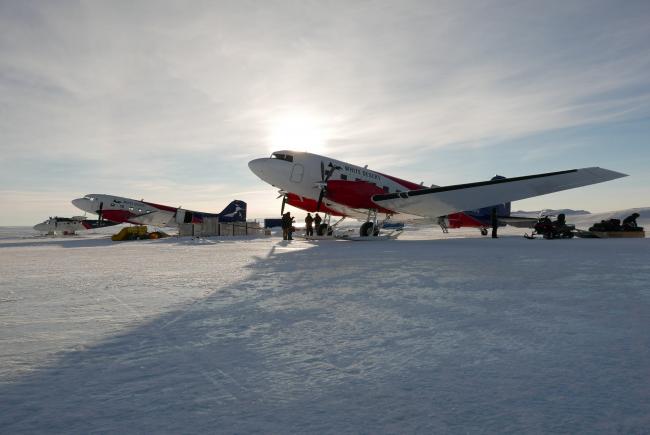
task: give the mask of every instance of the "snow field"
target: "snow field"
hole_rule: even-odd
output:
[[[476,237],[476,231],[451,233],[456,237],[434,240],[440,230],[423,229],[406,232],[401,240],[377,242],[249,240],[185,239],[116,243],[100,238],[0,240],[0,433],[46,432],[71,433],[107,432],[334,433],[643,433],[650,425],[650,246],[647,240],[526,240],[510,229],[498,240]]]

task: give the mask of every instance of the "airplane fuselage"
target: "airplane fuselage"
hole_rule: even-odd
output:
[[[325,183],[327,186],[327,194],[322,203],[321,210],[336,215],[360,218],[366,215],[368,209],[375,209],[386,215],[393,215],[392,210],[383,209],[370,201],[374,194],[402,192],[424,188],[421,185],[332,158],[310,153],[285,150],[274,152],[271,157],[252,160],[249,164],[251,171],[264,181],[288,194],[288,204],[312,212],[316,211],[318,198]]]
[[[116,222],[120,222],[158,226],[166,226],[174,221],[174,215],[177,209],[172,207],[164,206],[112,195],[102,194],[90,194],[80,198],[76,199],[72,201],[73,205],[87,212],[100,215],[102,219]]]

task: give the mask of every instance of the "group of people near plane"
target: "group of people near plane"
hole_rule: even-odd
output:
[[[314,224],[317,230],[317,231],[321,224],[322,220],[322,219],[317,212],[313,218],[309,212],[305,218],[306,229],[305,232],[306,237],[307,236],[313,236],[313,226]]]
[[[290,212],[285,212],[282,217],[283,240],[293,240],[292,234],[295,230],[294,224],[295,222],[295,218],[291,216]],[[305,218],[305,236],[314,236],[314,225],[317,231],[322,222],[321,216],[317,213],[313,216],[309,212]]]

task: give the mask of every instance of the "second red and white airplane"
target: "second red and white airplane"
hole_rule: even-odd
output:
[[[99,215],[99,227],[105,221],[164,227],[168,226],[173,227],[185,223],[202,223],[204,218],[219,218],[220,222],[245,222],[247,206],[244,201],[234,200],[220,213],[209,213],[183,209],[181,208],[106,194],[89,194],[73,200],[72,204],[83,211]]]
[[[492,180],[456,185],[428,187],[332,158],[310,153],[285,150],[272,153],[270,157],[251,160],[248,165],[251,171],[264,181],[278,188],[283,197],[282,210],[285,203],[308,212],[320,211],[333,216],[350,217],[364,221],[360,230],[361,237],[377,235],[382,224],[387,220],[410,220],[418,218],[428,218],[435,222],[453,217],[465,219],[455,214],[461,213],[471,219],[471,212],[462,213],[468,210],[476,210],[501,204],[509,209],[509,202],[612,180],[627,176],[621,173],[597,167],[592,167],[508,178],[496,177]]]

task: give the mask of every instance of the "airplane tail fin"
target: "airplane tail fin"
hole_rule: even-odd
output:
[[[247,205],[244,201],[238,200],[233,200],[219,215],[219,220],[222,222],[246,222],[246,211]]]

